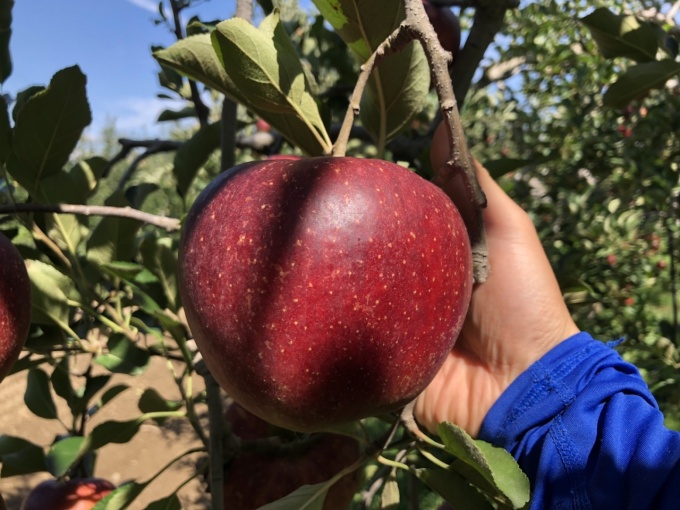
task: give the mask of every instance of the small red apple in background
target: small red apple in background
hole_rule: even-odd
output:
[[[19,252],[6,236],[0,234],[0,381],[7,375],[18,358],[28,334],[31,318],[31,287],[25,264]]]
[[[624,305],[627,306],[633,306],[635,303],[635,299],[632,297],[628,297],[624,299]]]
[[[258,119],[256,122],[256,128],[258,132],[269,132],[271,128],[270,124],[266,121],[263,119]]]
[[[454,62],[459,51],[461,40],[461,28],[459,18],[447,7],[442,7],[431,4],[426,0],[422,0],[428,17],[438,37],[441,46],[446,50],[452,53],[453,60]]]
[[[189,326],[213,376],[233,399],[266,421],[292,430],[312,431],[398,409],[416,397],[434,377],[455,342],[468,309],[472,286],[472,259],[467,232],[456,207],[439,188],[399,165],[379,160],[328,157],[297,160],[262,161],[240,165],[218,176],[197,199],[185,220],[179,252],[179,284]]]
[[[62,482],[53,479],[42,482],[31,491],[22,505],[21,510],[89,510],[108,494],[116,488],[108,481],[98,478],[84,478],[82,479],[73,479]]]
[[[611,254],[607,255],[607,263],[611,266],[615,266],[617,262],[617,258],[615,254]]]
[[[351,437],[334,434],[319,433],[305,440],[287,443],[287,451],[276,453],[243,452],[229,462],[224,473],[224,508],[232,510],[253,510],[284,497],[304,485],[311,485],[326,482],[342,470],[352,465],[359,459],[361,452],[360,444]],[[225,417],[229,422],[233,433],[245,441],[267,438],[277,432],[277,428],[250,413],[235,402],[226,410]],[[347,474],[331,486],[324,501],[323,510],[346,510],[361,482],[360,469]]]

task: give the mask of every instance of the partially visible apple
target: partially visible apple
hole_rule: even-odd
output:
[[[440,43],[444,49],[452,53],[453,60],[454,62],[460,49],[461,37],[461,28],[459,18],[447,7],[442,7],[431,4],[428,0],[423,0],[424,7],[430,22],[437,34]]]
[[[269,123],[263,119],[258,119],[256,122],[256,128],[258,132],[268,132],[272,129]]]
[[[267,156],[266,160],[298,160],[303,159],[299,156],[290,154],[274,154]]]
[[[248,452],[242,453],[228,463],[224,476],[224,508],[232,510],[253,510],[284,497],[304,485],[311,485],[325,482],[358,460],[360,455],[360,443],[348,436],[320,433],[310,438],[287,442],[283,452],[262,453]],[[237,404],[232,404],[225,413],[233,432],[243,440],[263,439],[278,431],[276,427],[261,420]],[[323,510],[346,510],[361,482],[360,469],[347,474],[331,486],[324,501]]]
[[[31,288],[26,266],[19,252],[6,236],[0,234],[0,381],[7,375],[18,358],[28,335],[31,318]]]
[[[24,501],[21,510],[90,510],[102,499],[108,494],[115,489],[114,485],[104,479],[96,478],[84,478],[82,479],[73,479],[61,482],[53,479],[42,482],[32,490]]]
[[[468,308],[472,286],[472,257],[466,228],[455,206],[439,188],[399,165],[380,160],[326,157],[297,160],[265,160],[238,166],[218,176],[197,199],[185,220],[179,252],[179,286],[189,325],[211,373],[232,398],[265,421],[293,430],[312,431],[398,409],[416,397],[434,377],[456,340]]]

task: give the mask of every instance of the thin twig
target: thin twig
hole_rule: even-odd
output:
[[[196,82],[192,80],[188,80],[191,93],[191,99],[194,104],[196,115],[202,128],[208,124],[209,109],[204,103],[200,95]],[[189,5],[186,3],[180,3],[176,0],[169,0],[173,16],[174,29],[173,30],[177,40],[182,40],[184,37],[180,16],[182,10]]]
[[[0,214],[7,214],[27,212],[40,212],[70,214],[86,216],[104,216],[117,217],[131,219],[162,228],[168,231],[176,231],[180,229],[180,220],[173,218],[151,214],[128,207],[98,206],[94,206],[74,204],[50,204],[21,203],[13,205],[8,205],[0,206]],[[46,236],[40,236],[40,239],[44,241]]]

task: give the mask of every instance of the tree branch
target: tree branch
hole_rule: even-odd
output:
[[[488,48],[503,25],[506,12],[519,6],[519,0],[479,0],[474,3],[475,11],[473,24],[464,45],[450,70],[451,79],[458,103],[462,107],[477,69]]]
[[[209,109],[203,102],[196,82],[192,80],[188,80],[191,93],[191,98],[195,108],[197,117],[202,128],[208,124]],[[182,27],[180,16],[181,11],[186,7],[186,4],[179,4],[177,0],[169,0],[173,16],[174,29],[174,33],[177,39],[180,40],[184,38],[184,33]]]
[[[86,216],[104,216],[117,217],[131,219],[162,228],[168,231],[176,231],[180,229],[180,220],[163,216],[155,215],[134,209],[130,207],[94,206],[74,204],[47,204],[25,203],[19,203],[17,204],[0,206],[0,214],[6,214],[28,212],[44,212],[51,213],[72,214]]]

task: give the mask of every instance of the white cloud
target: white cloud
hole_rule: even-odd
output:
[[[152,0],[126,0],[130,3],[143,9],[154,13],[158,12],[158,3]]]

